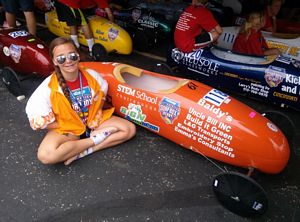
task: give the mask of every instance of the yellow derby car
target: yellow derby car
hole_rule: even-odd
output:
[[[97,16],[89,16],[88,19],[91,29],[93,33],[95,43],[101,44],[105,49],[107,53],[114,52],[120,54],[124,54],[126,55],[132,53],[132,40],[129,34],[122,28],[116,24],[111,22],[104,18]],[[57,14],[55,10],[45,13],[45,21],[49,31],[58,36],[66,36],[70,35],[70,29],[65,22],[60,22],[58,19]],[[82,32],[79,28],[78,35],[80,44],[87,46],[87,42]]]

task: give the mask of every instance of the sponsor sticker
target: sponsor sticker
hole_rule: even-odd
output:
[[[284,68],[272,66],[269,66],[265,71],[265,75],[264,77],[266,81],[270,87],[276,87],[282,82],[285,77],[286,72]]]
[[[21,50],[20,46],[13,44],[11,44],[9,48],[11,58],[13,59],[15,63],[19,63],[19,62],[21,55]]]
[[[108,38],[110,41],[114,41],[118,36],[119,34],[119,30],[118,30],[114,28],[110,28],[108,31]]]
[[[30,35],[27,31],[23,30],[19,30],[21,31],[16,31],[8,33],[8,35],[12,37],[13,38],[23,37],[26,36]]]
[[[226,94],[216,89],[213,89],[207,93],[203,98],[205,100],[217,106],[220,106],[229,96]]]
[[[177,119],[177,118],[180,113],[180,103],[176,101],[164,97],[161,101],[159,105],[159,111],[162,118],[166,124],[173,124],[174,120]]]
[[[278,129],[273,123],[269,122],[268,121],[267,125],[272,131],[277,132],[278,132]]]
[[[44,45],[42,44],[37,44],[37,47],[41,49],[44,49]]]
[[[256,116],[256,112],[252,111],[253,112],[250,112],[249,116],[250,118],[254,118]]]
[[[3,48],[3,52],[6,56],[10,56],[10,51],[8,47],[6,46],[4,47]]]
[[[277,61],[287,64],[290,64],[292,59],[288,57],[281,55],[280,55],[276,58],[276,62]]]
[[[159,127],[146,121],[147,115],[143,114],[142,110],[141,105],[138,105],[131,103],[128,106],[128,107],[121,106],[120,111],[123,115],[124,114],[126,119],[139,125],[149,129],[155,132],[159,132]]]

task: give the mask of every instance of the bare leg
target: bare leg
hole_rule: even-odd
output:
[[[91,137],[96,136],[98,136],[98,141],[97,143],[93,142],[96,144],[102,143],[108,137],[112,134],[118,131],[119,130],[115,127],[110,127],[103,129],[91,132]],[[95,151],[94,148],[96,146],[92,147],[91,147],[85,150],[79,154],[74,156],[70,158],[64,162],[65,165],[69,165],[72,162],[76,160],[84,157],[91,154]]]
[[[57,132],[53,131],[49,131],[46,135],[39,147],[38,152],[38,158],[42,163],[47,164],[53,164],[57,163],[62,162],[76,155],[90,147],[94,146],[94,142],[90,138],[82,139],[78,139],[78,137],[70,135],[69,136],[58,134]]]
[[[69,26],[70,28],[70,34],[73,35],[77,35],[77,27],[75,26]]]
[[[6,12],[5,14],[6,16],[6,20],[9,27],[16,27],[16,18],[15,14],[10,13]]]
[[[87,24],[81,27],[85,37],[87,39],[93,38],[93,35],[91,30],[89,26],[89,24]]]
[[[108,131],[112,133],[107,137],[100,143],[97,145],[92,147],[93,151],[91,152],[95,152],[115,145],[119,144],[128,140],[134,136],[136,131],[134,124],[126,120],[119,117],[113,116],[112,117],[101,124],[92,134],[92,135],[103,132],[104,131]],[[78,159],[77,155],[70,158],[66,161],[65,160],[65,165],[67,165],[74,161],[74,160]]]
[[[92,48],[94,44],[94,41],[92,32],[89,26],[89,24],[82,26],[82,30],[86,39],[88,46],[90,54],[92,52]]]
[[[33,34],[31,35],[36,35],[36,19],[34,13],[35,12],[31,12],[27,11],[28,12],[24,12],[25,17],[27,26],[28,28],[29,33]]]

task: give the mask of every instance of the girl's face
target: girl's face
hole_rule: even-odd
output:
[[[53,61],[54,65],[58,66],[63,74],[77,74],[78,72],[79,55],[75,47],[72,43],[67,43],[60,45],[56,46],[53,50]]]
[[[253,28],[257,30],[261,29],[263,27],[264,23],[263,18],[259,16],[257,16],[253,18],[251,22]]]

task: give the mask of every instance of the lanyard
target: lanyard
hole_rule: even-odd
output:
[[[80,88],[81,100],[82,101],[78,100],[78,96],[77,98],[70,89],[69,87],[68,90],[69,90],[72,101],[77,104],[81,111],[82,112],[78,113],[79,117],[81,118],[84,123],[86,123],[87,119],[88,111],[88,107],[84,106],[83,88],[82,85],[82,77],[80,71],[79,74],[79,78]]]

